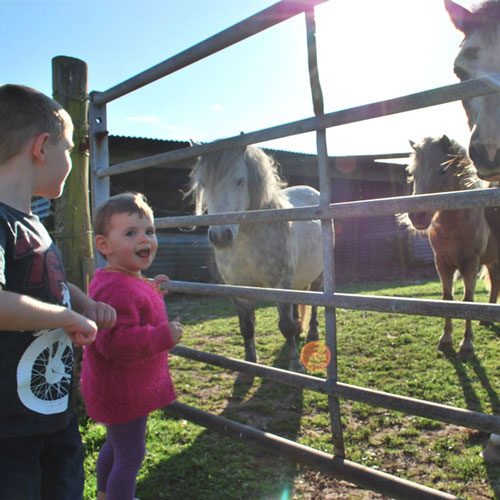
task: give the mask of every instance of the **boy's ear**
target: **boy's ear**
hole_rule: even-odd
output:
[[[35,137],[33,144],[31,152],[37,163],[43,163],[45,158],[45,146],[50,136],[50,133],[42,133]]]
[[[103,235],[96,235],[95,238],[95,246],[98,252],[105,257],[106,257],[109,252],[109,247],[107,238]]]

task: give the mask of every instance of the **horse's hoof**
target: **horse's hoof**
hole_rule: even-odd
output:
[[[465,362],[474,359],[475,355],[473,348],[465,348],[461,347],[458,352],[457,356],[459,360]]]
[[[255,378],[253,374],[248,372],[239,372],[236,378],[235,384],[239,385],[244,384],[242,385],[252,384]]]
[[[454,354],[453,344],[450,342],[440,342],[438,345],[438,350],[444,354],[449,356],[450,355]]]
[[[491,435],[489,440],[484,450],[480,454],[481,456],[486,462],[494,464],[500,464],[500,435]]]

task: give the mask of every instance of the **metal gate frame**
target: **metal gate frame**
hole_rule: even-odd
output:
[[[456,498],[449,494],[369,468],[345,459],[345,453],[340,416],[339,397],[500,435],[500,417],[341,383],[337,375],[336,308],[493,321],[500,321],[500,305],[346,294],[335,292],[334,259],[334,220],[354,216],[366,217],[427,209],[500,206],[500,189],[488,189],[390,198],[331,204],[331,181],[328,174],[327,128],[489,94],[500,91],[500,74],[325,114],[317,67],[314,8],[327,0],[283,0],[106,91],[90,93],[89,118],[92,174],[92,204],[94,208],[110,196],[109,176],[193,158],[207,153],[308,132],[316,131],[320,196],[320,205],[300,208],[266,210],[212,215],[168,217],[154,220],[157,228],[317,219],[321,219],[324,268],[324,292],[314,292],[170,281],[167,286],[169,290],[193,294],[317,305],[325,307],[325,328],[326,342],[333,356],[325,379],[309,376],[177,346],[173,354],[228,369],[251,374],[300,388],[318,391],[328,395],[334,452],[333,456],[282,438],[176,402],[169,407],[177,414],[210,429],[256,442],[290,458],[361,486],[395,498]],[[120,97],[299,14],[305,14],[310,79],[315,117],[308,118],[200,145],[109,166],[109,155],[106,104]]]

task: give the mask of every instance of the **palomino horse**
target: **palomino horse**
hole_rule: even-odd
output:
[[[486,76],[500,72],[500,0],[490,0],[485,2],[477,9],[471,12],[450,0],[444,0],[446,8],[455,27],[465,35],[454,64],[455,72],[461,80]],[[471,132],[469,155],[482,179],[500,181],[500,92],[487,96],[462,100],[466,112]],[[497,247],[500,253],[500,208],[488,206],[485,210],[485,216],[497,242]],[[483,453],[485,459],[492,462],[500,463],[500,435],[492,435],[488,444]],[[500,82],[492,79],[492,83],[497,89]]]
[[[208,230],[209,240],[214,249],[215,259],[220,276],[226,284],[246,286],[304,290],[320,287],[322,271],[321,226],[318,220],[308,221],[227,224],[210,226]],[[212,153],[200,157],[191,174],[191,192],[194,196],[198,215],[206,211],[210,214],[319,205],[319,192],[308,186],[296,186],[285,189],[285,183],[278,175],[277,164],[258,147],[248,146],[241,148]],[[289,370],[303,371],[296,344],[296,339],[302,330],[302,326],[293,315],[292,305],[280,303],[278,307],[279,315],[279,327],[286,339],[289,350]],[[245,347],[245,360],[257,362],[254,337],[255,322],[254,303],[248,300],[234,299]],[[314,340],[318,338],[316,311],[313,307],[307,340]]]
[[[408,214],[413,226],[419,230],[427,230],[430,243],[433,249],[436,268],[441,280],[444,300],[453,300],[453,288],[454,274],[458,269],[464,280],[464,301],[473,301],[477,277],[483,264],[487,267],[491,284],[490,303],[495,303],[500,289],[500,268],[498,261],[496,242],[491,233],[485,217],[483,208],[468,208],[467,209],[439,210],[435,212],[414,212]],[[413,187],[413,194],[420,194],[453,191],[488,187],[488,183],[478,178],[475,170],[468,160],[464,149],[445,135],[438,138],[425,138],[419,143],[409,142],[414,150],[408,170]],[[466,320],[464,337],[459,349],[459,358],[468,359],[474,356],[471,320]],[[448,353],[452,348],[452,318],[445,318],[444,332],[439,342],[439,349]]]

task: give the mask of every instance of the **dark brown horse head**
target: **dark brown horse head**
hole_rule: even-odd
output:
[[[451,191],[455,189],[454,180],[455,167],[465,156],[465,150],[454,141],[444,135],[440,137],[427,137],[418,142],[409,141],[413,151],[407,171],[412,187],[412,195]],[[408,213],[409,218],[413,226],[420,231],[428,228],[434,216],[435,211],[420,211]]]

